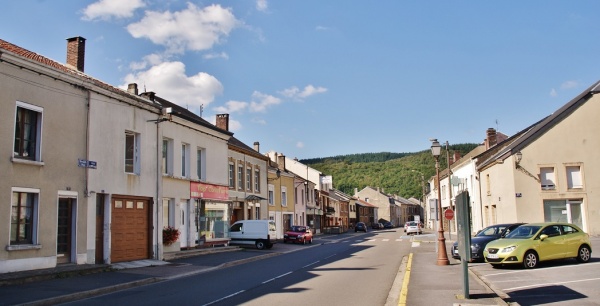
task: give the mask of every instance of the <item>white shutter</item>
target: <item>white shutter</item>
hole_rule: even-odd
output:
[[[579,188],[583,188],[581,173],[580,166],[567,166],[566,169],[567,179],[568,189]]]
[[[542,190],[550,190],[555,189],[555,177],[554,168],[552,167],[544,167],[540,169],[540,173],[541,185]]]

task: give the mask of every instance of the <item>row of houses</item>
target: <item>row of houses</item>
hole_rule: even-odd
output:
[[[467,190],[469,197],[470,215],[473,233],[491,224],[518,222],[572,222],[591,235],[600,236],[600,171],[600,161],[597,156],[600,145],[600,122],[596,120],[600,111],[600,82],[596,82],[552,114],[534,123],[512,136],[508,137],[492,128],[488,129],[483,143],[463,157],[453,158],[450,167],[441,172],[439,187],[434,176],[429,181],[431,191],[426,196],[424,211],[430,227],[435,227],[437,188],[440,188],[442,210],[456,209],[456,194]],[[447,230],[456,231],[456,220],[443,224]]]
[[[138,92],[137,84],[130,84],[126,90],[109,85],[84,73],[85,39],[79,36],[67,39],[66,65],[0,39],[0,103],[5,111],[0,113],[0,148],[6,149],[6,156],[0,160],[0,216],[6,216],[7,226],[0,227],[0,242],[5,246],[0,252],[0,273],[48,268],[65,263],[86,264],[119,262],[151,258],[160,260],[168,252],[227,242],[229,226],[237,220],[258,219],[276,220],[279,239],[290,225],[309,225],[319,232],[343,232],[360,220],[371,224],[383,218],[399,224],[409,216],[402,214],[402,206],[419,207],[414,202],[394,196],[366,194],[371,187],[351,196],[333,188],[333,178],[278,152],[261,153],[259,141],[249,147],[229,132],[229,114],[218,114],[214,124],[153,92]],[[178,229],[181,235],[173,245],[163,245],[163,230],[168,227]]]

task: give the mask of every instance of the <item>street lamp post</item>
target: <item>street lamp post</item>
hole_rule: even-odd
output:
[[[447,255],[445,241],[443,225],[443,215],[442,211],[441,198],[439,166],[439,158],[441,151],[441,146],[437,139],[431,139],[432,143],[431,148],[432,154],[436,161],[435,168],[436,166],[436,180],[437,186],[438,208],[438,252],[437,265],[449,265],[449,261]]]

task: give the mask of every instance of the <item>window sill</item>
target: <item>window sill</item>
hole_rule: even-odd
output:
[[[40,167],[45,165],[45,163],[40,161],[36,161],[24,159],[16,158],[14,157],[15,156],[11,157],[11,162],[21,164],[23,164],[35,166],[40,166]]]
[[[41,249],[42,247],[41,245],[37,244],[26,244],[22,245],[7,245],[6,247],[6,251],[20,251],[24,250]]]

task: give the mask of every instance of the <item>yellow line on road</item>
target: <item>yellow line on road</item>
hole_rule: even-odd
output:
[[[412,260],[413,253],[410,253],[408,258],[408,262],[406,268],[405,274],[403,280],[402,288],[400,294],[398,305],[400,306],[404,306],[406,305],[408,290],[409,281],[411,268]]]

